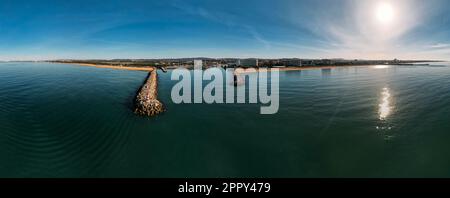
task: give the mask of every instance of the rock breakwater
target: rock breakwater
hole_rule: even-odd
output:
[[[157,71],[155,68],[154,70],[150,72],[146,81],[141,88],[137,94],[135,101],[135,113],[142,116],[155,116],[165,111],[164,105],[157,99],[158,91],[158,86]]]

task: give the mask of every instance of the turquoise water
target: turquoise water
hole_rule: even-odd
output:
[[[450,66],[437,66],[348,67],[332,69],[280,72],[280,108],[277,115],[259,115],[260,104],[190,104],[176,105],[171,102],[170,91],[175,82],[170,80],[170,73],[159,73],[159,97],[169,111],[155,118],[146,118],[135,116],[132,111],[134,95],[148,74],[137,71],[123,71],[70,65],[39,63],[0,63],[0,177],[450,177]]]

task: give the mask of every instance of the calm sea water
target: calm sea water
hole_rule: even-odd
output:
[[[135,116],[132,111],[132,102],[136,92],[146,77],[145,72],[102,69],[72,65],[37,63],[0,63],[0,177],[450,177],[450,66],[432,66],[350,67],[332,69],[280,72],[280,108],[277,115],[259,115],[259,105],[188,104],[180,105],[173,104],[170,98],[171,87],[177,82],[170,80],[170,73],[160,73],[159,97],[166,104],[168,112],[152,119]]]

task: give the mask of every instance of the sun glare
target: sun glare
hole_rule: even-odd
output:
[[[376,14],[376,18],[380,23],[384,24],[388,24],[392,22],[395,14],[393,6],[390,4],[385,2],[377,5],[375,13]]]

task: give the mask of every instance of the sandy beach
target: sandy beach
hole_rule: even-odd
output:
[[[272,69],[277,69],[280,71],[295,71],[304,70],[325,69],[329,69],[338,68],[351,67],[372,66],[374,65],[348,65],[346,66],[300,66],[296,67],[264,68],[237,68],[235,71],[236,74],[242,74],[258,72],[268,72]],[[94,67],[101,68],[114,69],[123,70],[144,71],[150,72],[154,70],[156,68],[151,66],[147,67],[138,67],[122,66],[106,65],[102,65],[83,63],[64,63],[67,64],[77,64],[75,65]]]
[[[145,71],[150,72],[154,70],[156,68],[152,67],[126,67],[122,66],[104,65],[89,64],[85,63],[66,63],[69,64],[74,64],[82,66],[96,67],[99,68],[115,69],[122,70],[126,70],[141,71]]]

